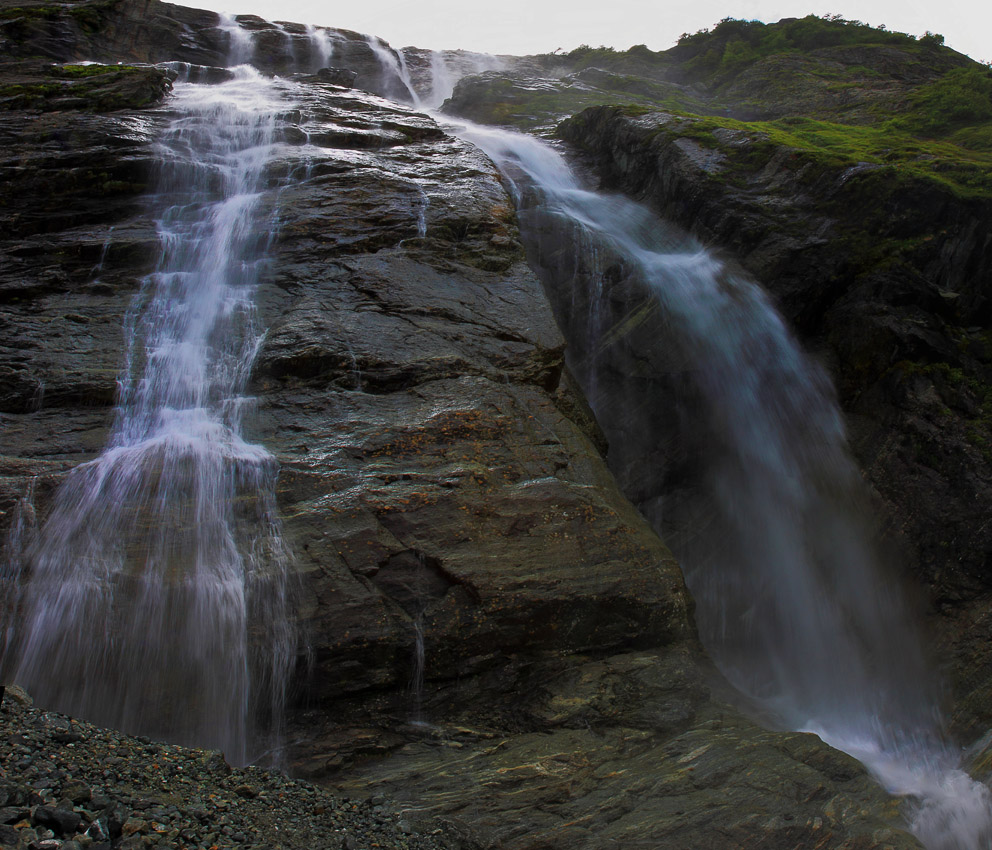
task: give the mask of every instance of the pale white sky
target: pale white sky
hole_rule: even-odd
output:
[[[919,36],[928,30],[944,34],[946,44],[981,61],[992,61],[992,3],[987,0],[948,0],[924,3],[919,0],[674,0],[425,0],[183,0],[183,5],[242,14],[255,14],[264,18],[338,27],[381,36],[395,47],[411,45],[434,49],[465,49],[491,53],[526,54],[573,48],[584,43],[594,46],[604,45],[622,49],[642,43],[657,51],[672,46],[680,34],[711,26],[726,16],[772,22],[784,17],[801,17],[808,14],[835,14]]]

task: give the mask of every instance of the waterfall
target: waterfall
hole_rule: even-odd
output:
[[[0,551],[0,662],[9,655],[16,644],[17,630],[16,626],[23,593],[22,577],[25,571],[24,556],[35,530],[37,518],[34,501],[37,479],[32,477],[24,494],[16,503],[8,535]],[[5,681],[0,677],[0,686]]]
[[[254,56],[254,40],[251,32],[241,27],[233,15],[226,13],[219,14],[218,28],[228,36],[228,44],[227,48],[229,64],[234,65],[249,64]]]
[[[418,109],[421,105],[421,100],[413,85],[404,55],[393,50],[388,44],[378,37],[374,36],[366,36],[366,41],[373,52],[380,67],[384,86],[388,85],[395,93],[394,99],[410,102]],[[397,90],[396,83],[402,86],[402,90]]]
[[[894,584],[880,571],[866,519],[867,497],[848,452],[842,420],[827,376],[805,356],[762,291],[636,203],[586,190],[553,148],[531,137],[488,128],[464,127],[458,133],[484,150],[500,168],[515,194],[528,251],[551,289],[561,288],[556,309],[571,346],[570,362],[611,442],[611,465],[642,488],[641,506],[660,530],[683,521],[676,545],[693,596],[701,638],[729,681],[792,728],[817,732],[825,741],[860,758],[891,792],[907,797],[910,827],[930,850],[983,850],[992,842],[992,795],[957,767],[958,758],[943,738],[936,693],[913,620]],[[681,429],[680,438],[699,449],[689,460],[685,504],[675,504],[645,484],[645,455],[652,442],[665,414]],[[683,407],[651,397],[655,369],[686,396]],[[633,339],[645,348],[617,356]],[[638,327],[650,316],[657,323],[637,337]]]
[[[419,93],[419,105],[436,111],[452,94],[455,86],[462,77],[503,69],[506,65],[500,58],[493,55],[463,51],[431,51],[428,69],[430,85],[429,90]]]
[[[329,66],[334,53],[334,44],[329,32],[324,28],[320,28],[309,24],[304,28],[310,44],[312,58],[311,63],[313,72]]]
[[[413,619],[414,639],[413,673],[411,677],[410,688],[413,704],[412,721],[413,725],[426,726],[423,717],[423,706],[426,666],[426,654],[424,638],[424,611],[419,611]]]
[[[222,749],[230,760],[242,763],[273,743],[259,740],[259,728],[277,729],[296,642],[287,599],[289,557],[281,538],[274,496],[277,462],[262,446],[245,440],[241,426],[253,403],[244,393],[263,334],[257,324],[253,298],[276,226],[274,190],[268,187],[265,172],[273,151],[276,116],[286,109],[287,83],[268,79],[244,64],[232,69],[230,81],[212,85],[177,82],[169,105],[174,116],[160,140],[158,190],[149,200],[161,249],[155,271],[144,280],[125,321],[125,353],[114,420],[106,449],[95,459],[72,470],[56,494],[50,512],[24,557],[26,578],[20,628],[3,667],[43,705],[119,729],[179,742]],[[232,35],[237,52],[245,45]]]

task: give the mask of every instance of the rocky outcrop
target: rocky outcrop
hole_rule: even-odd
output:
[[[519,65],[508,71],[494,71],[466,76],[458,81],[449,99],[444,103],[442,111],[480,123],[503,126],[550,135],[559,121],[587,107],[606,104],[694,102],[693,97],[681,86],[616,74],[597,68],[587,68],[577,73],[549,76],[543,69]]]
[[[913,838],[892,827],[895,803],[882,804],[877,787],[854,759],[823,746],[816,736],[765,731],[726,706],[704,699],[697,665],[682,651],[648,651],[601,657],[567,657],[524,668],[499,684],[512,694],[498,722],[474,705],[470,690],[455,682],[438,690],[437,703],[460,705],[462,709],[418,739],[405,739],[387,760],[369,751],[354,769],[342,772],[334,787],[348,795],[370,787],[397,799],[413,820],[439,817],[452,823],[471,825],[483,847],[504,848],[599,848],[614,842],[665,848],[757,847],[788,848],[799,846],[897,848],[918,847]]]
[[[178,61],[211,66],[224,65],[229,40],[218,27],[219,19],[216,13],[148,0],[133,2],[106,0],[53,4],[38,0],[20,2],[6,1],[0,5],[0,48],[7,56],[26,57],[45,57],[61,62],[83,61],[140,62]]]
[[[849,421],[853,449],[872,483],[892,533],[897,538],[907,571],[927,586],[940,646],[951,661],[959,731],[969,736],[988,723],[985,634],[981,624],[988,606],[992,541],[984,518],[992,495],[992,472],[987,447],[992,436],[985,406],[991,372],[985,340],[988,317],[987,285],[992,275],[992,245],[980,224],[992,215],[988,199],[964,196],[945,184],[893,166],[863,164],[826,165],[805,151],[770,142],[766,134],[701,127],[699,118],[606,108],[588,110],[561,125],[560,135],[591,155],[606,187],[623,190],[691,229],[707,243],[723,247],[774,294],[780,309],[833,371]]]

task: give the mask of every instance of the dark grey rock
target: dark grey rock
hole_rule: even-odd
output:
[[[0,823],[7,824],[12,824],[24,819],[30,815],[30,808],[11,806],[0,809]]]
[[[92,791],[90,787],[87,783],[76,780],[72,780],[63,784],[62,789],[63,796],[67,798],[75,805],[86,805],[90,803],[93,798]]]
[[[103,832],[112,840],[117,838],[121,835],[123,826],[130,817],[130,812],[129,808],[120,802],[114,801],[102,812],[96,823],[100,823]]]
[[[329,67],[318,70],[315,76],[320,81],[347,88],[351,88],[354,84],[357,76],[357,72],[343,68],[338,68]]]
[[[78,813],[48,806],[38,806],[33,812],[33,821],[37,824],[51,829],[59,835],[70,835],[74,834],[81,821],[81,817]]]

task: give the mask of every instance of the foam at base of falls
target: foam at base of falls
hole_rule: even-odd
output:
[[[929,850],[988,850],[992,845],[992,791],[959,767],[959,759],[947,749],[931,741],[909,741],[882,747],[876,738],[851,736],[845,729],[831,732],[814,725],[802,730],[813,732],[832,746],[853,756],[863,763],[889,793],[907,799],[906,814],[911,830]]]

